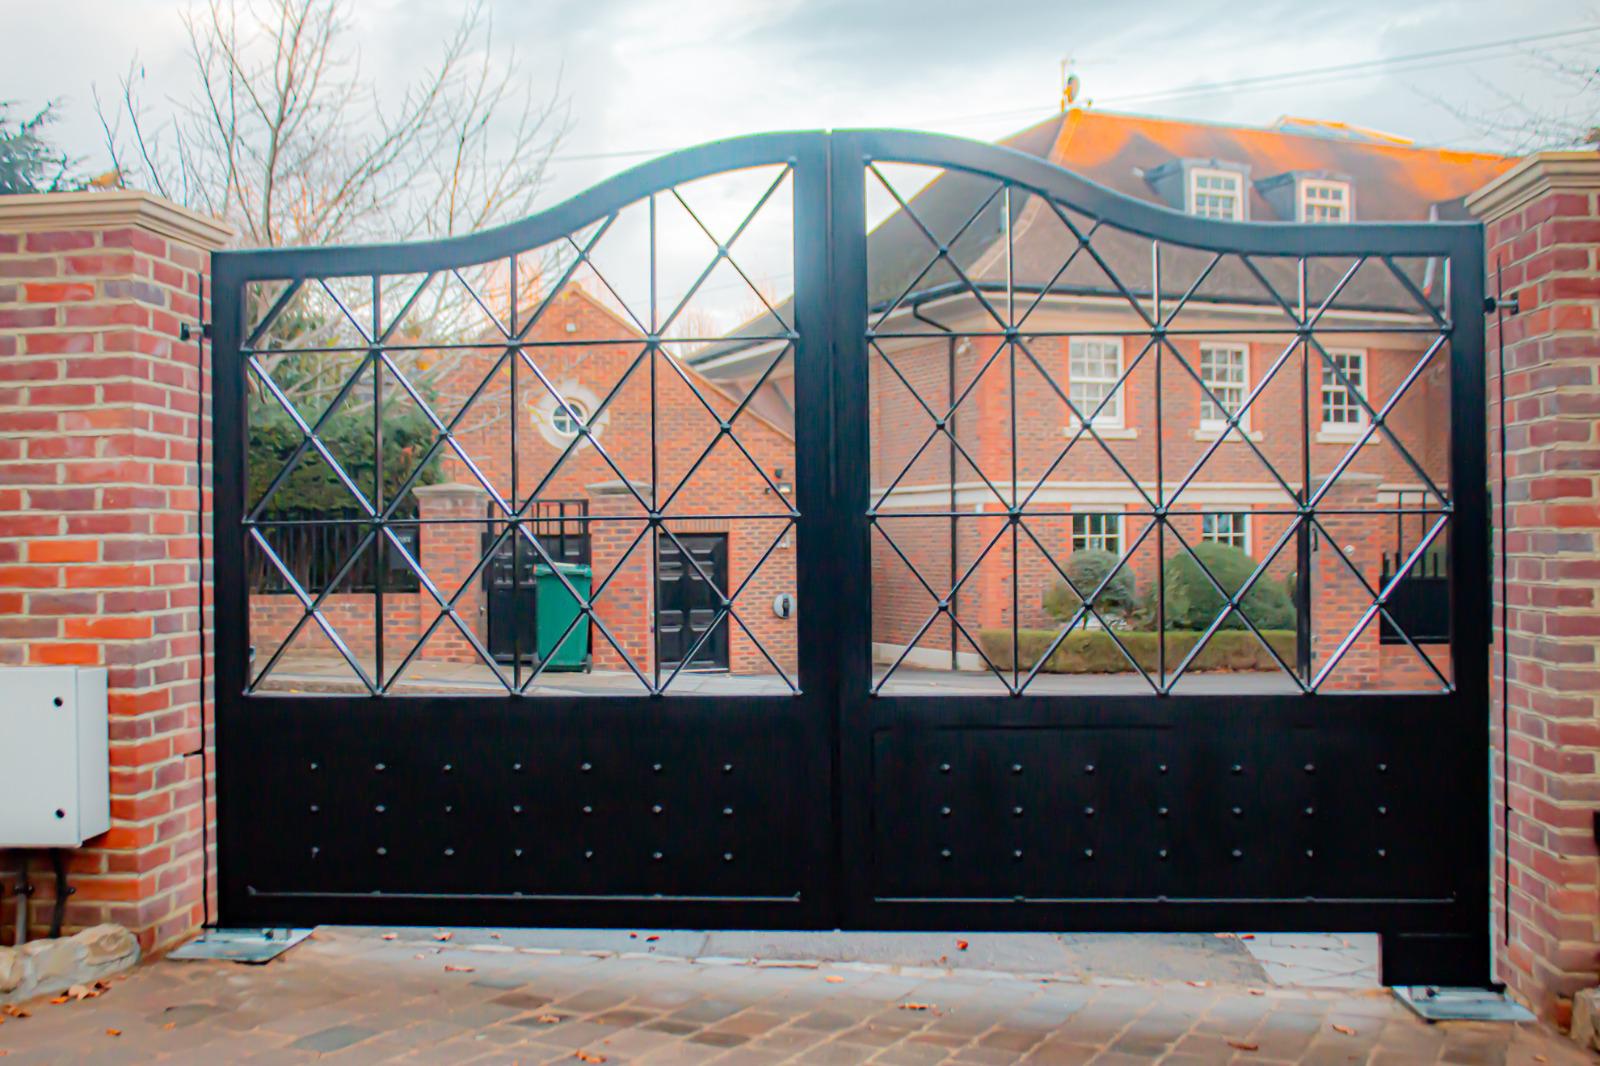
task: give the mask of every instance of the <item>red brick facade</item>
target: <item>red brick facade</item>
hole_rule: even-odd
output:
[[[1495,927],[1500,979],[1543,1014],[1558,1015],[1562,998],[1600,978],[1600,873],[1593,820],[1600,801],[1600,557],[1600,439],[1595,436],[1600,403],[1600,156],[1587,152],[1536,155],[1468,202],[1487,225],[1490,283],[1499,272],[1507,296],[1519,299],[1521,313],[1490,321],[1489,351],[1504,344],[1507,438],[1508,616],[1510,775],[1510,938],[1503,939],[1506,903],[1501,875],[1507,847],[1505,813],[1501,805],[1503,651],[1496,645],[1491,686],[1495,747]],[[1500,415],[1496,367],[1490,359],[1491,428]],[[1490,430],[1492,472],[1500,461],[1498,433]],[[1496,581],[1497,631],[1502,588]]]
[[[112,920],[135,930],[146,949],[165,947],[190,933],[202,920],[207,863],[201,840],[211,817],[202,770],[202,699],[208,712],[210,676],[198,601],[211,544],[197,516],[209,510],[209,381],[194,343],[179,340],[179,324],[199,322],[208,254],[228,237],[223,227],[141,193],[0,197],[0,663],[105,666],[109,672],[112,829],[72,856],[73,895],[65,919],[74,928]],[[31,925],[47,926],[53,885],[40,858]]]

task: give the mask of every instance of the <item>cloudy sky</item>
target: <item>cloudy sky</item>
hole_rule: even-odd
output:
[[[1383,59],[1600,23],[1600,10],[1580,0],[1425,0],[1348,0],[1334,5],[1294,0],[1131,0],[1025,0],[1001,5],[959,0],[691,0],[491,0],[497,48],[515,49],[530,78],[553,87],[559,69],[574,118],[551,193],[567,193],[657,151],[764,129],[893,125],[992,139],[1049,115],[1058,101],[1061,58],[1074,57],[1085,95],[1099,106],[1232,122],[1265,123],[1286,112],[1366,124],[1441,145],[1474,146],[1483,139],[1433,98],[1445,98],[1469,109],[1491,109],[1500,90],[1562,106],[1561,89],[1539,75],[1524,53],[1534,46],[1593,61],[1600,35],[1425,61],[1298,85],[1273,84],[1251,91],[1177,95],[1192,85]],[[58,5],[0,0],[0,21],[12,41],[0,78],[0,98],[32,104],[55,98],[64,106],[58,137],[92,164],[103,160],[90,88],[106,93],[136,54],[145,66],[153,95],[185,89],[184,0],[76,0]],[[425,64],[456,19],[461,5],[433,0],[355,0],[363,71],[376,78],[402,80]]]
[[[953,0],[488,0],[497,63],[512,55],[540,94],[560,90],[570,105],[571,132],[560,145],[544,200],[547,204],[660,152],[743,133],[779,129],[899,126],[994,140],[1057,111],[1063,58],[1072,57],[1085,97],[1098,107],[1235,123],[1268,124],[1283,113],[1341,120],[1452,147],[1497,147],[1451,110],[1492,113],[1510,95],[1548,111],[1596,109],[1541,73],[1536,54],[1593,65],[1600,48],[1600,7],[1585,0],[1348,0],[1334,4],[1303,0],[1015,0],[1006,4]],[[72,0],[56,5],[0,0],[0,24],[11,42],[0,70],[0,97],[33,107],[55,99],[62,114],[53,136],[93,175],[109,167],[91,94],[115,98],[117,78],[136,57],[147,75],[146,98],[188,95],[193,83],[181,15],[195,0]],[[397,91],[435,60],[463,5],[435,0],[350,0],[362,78]],[[785,249],[754,236],[763,287],[786,288]],[[730,325],[750,310],[746,291],[712,313]],[[670,271],[692,276],[706,253],[694,245]],[[1264,77],[1258,86],[1199,92],[1195,86]],[[1337,66],[1359,69],[1288,80],[1271,76]],[[1587,28],[1589,32],[1516,45],[1515,39]]]

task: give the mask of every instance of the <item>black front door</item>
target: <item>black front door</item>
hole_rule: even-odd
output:
[[[728,534],[679,534],[676,539],[662,537],[658,550],[657,579],[657,631],[658,653],[663,668],[675,668],[682,662],[685,670],[726,670],[729,666],[729,641],[726,620],[718,621],[719,590],[728,588]],[[693,564],[684,557],[686,552],[693,557]],[[701,639],[709,627],[713,632]]]

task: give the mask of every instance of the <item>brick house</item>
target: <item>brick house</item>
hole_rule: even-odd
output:
[[[1433,506],[1448,483],[1448,356],[1436,351],[1413,382],[1406,381],[1427,350],[1432,312],[1442,307],[1447,279],[1426,259],[1313,264],[1301,287],[1292,259],[1210,264],[1210,253],[1169,246],[1153,267],[1149,242],[1024,197],[997,198],[992,180],[952,171],[929,175],[883,169],[907,208],[867,181],[889,212],[869,238],[873,504],[881,515],[958,511],[992,518],[906,518],[893,523],[895,547],[874,542],[873,634],[876,658],[935,668],[983,669],[977,646],[954,625],[918,630],[935,603],[922,583],[949,590],[1001,529],[1013,482],[1041,515],[1028,524],[1042,542],[1018,547],[1016,609],[1020,626],[1051,628],[1043,600],[1064,562],[1075,549],[1096,548],[1124,555],[1141,591],[1154,583],[1162,555],[1135,510],[1155,496],[1159,447],[1168,493],[1193,474],[1172,511],[1194,515],[1172,525],[1189,543],[1218,539],[1272,562],[1267,575],[1280,582],[1296,569],[1296,538],[1280,545],[1306,472],[1313,490],[1338,471],[1322,524],[1375,586],[1426,536],[1432,519],[1420,515],[1360,517],[1361,510]],[[1322,222],[1466,219],[1462,198],[1512,165],[1512,158],[1421,147],[1400,139],[1337,124],[1286,119],[1264,130],[1074,109],[1002,142],[1132,198],[1206,218],[1256,222]],[[1329,654],[1371,600],[1313,534],[1310,596],[1319,602],[1311,661]],[[1010,628],[1013,600],[1010,538],[1001,537],[951,604],[973,633]],[[1406,687],[1434,680],[1409,646],[1381,637],[1376,620],[1339,665],[1342,685]],[[689,358],[692,365],[737,395],[770,358],[771,345],[739,342],[738,334]],[[1300,426],[1301,355],[1293,350],[1295,309],[1304,301],[1344,379],[1313,353],[1307,376],[1311,425]],[[1170,320],[1163,380],[1142,348],[1150,327],[1143,315]],[[1008,269],[1020,314],[1014,393],[1004,329]],[[770,410],[793,410],[789,381],[768,384]],[[1399,392],[1385,426],[1362,442],[1371,420]],[[1430,639],[1427,653],[1448,677],[1448,648]],[[1413,573],[1443,566],[1436,550]],[[1090,238],[1094,255],[1081,251],[1073,227]],[[949,412],[950,434],[939,434],[934,419]],[[744,331],[770,332],[760,320]]]
[[[514,401],[511,360],[505,344],[453,348],[430,355],[444,370],[431,378],[431,408],[452,430],[456,448],[442,447],[430,483],[413,485],[402,508],[420,520],[413,551],[422,571],[455,606],[484,649],[511,674],[511,660],[534,658],[536,596],[553,596],[571,611],[574,600],[564,585],[537,586],[552,562],[591,567],[596,619],[611,638],[583,623],[566,641],[588,643],[589,669],[608,672],[689,670],[758,675],[795,672],[794,620],[773,610],[774,599],[794,591],[793,535],[787,514],[794,459],[792,428],[782,428],[682,363],[663,345],[653,364],[644,334],[581,284],[569,283],[549,299],[523,297],[544,310],[523,338],[529,358],[519,364]],[[482,653],[452,624],[433,626],[440,606],[392,548],[382,608],[387,675],[417,647],[416,660],[430,664],[482,664]],[[343,661],[321,629],[301,624],[301,603],[283,584],[251,595],[252,641],[263,659],[293,634],[292,652],[280,677],[312,659],[325,667]],[[370,590],[338,587],[320,609],[369,677],[375,663],[374,597]],[[548,554],[508,537],[489,550],[505,527],[499,500],[528,508],[535,536]],[[667,521],[653,550],[645,523],[653,488]],[[719,595],[729,595],[736,617],[718,623]]]

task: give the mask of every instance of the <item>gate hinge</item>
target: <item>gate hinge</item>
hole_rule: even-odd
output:
[[[1504,297],[1486,296],[1484,302],[1484,314],[1492,314],[1498,311],[1503,311],[1511,315],[1520,314],[1520,294],[1514,293]]]
[[[212,338],[212,324],[208,322],[202,322],[195,324],[185,322],[180,325],[180,340],[187,342],[197,334],[201,337],[208,340]]]

